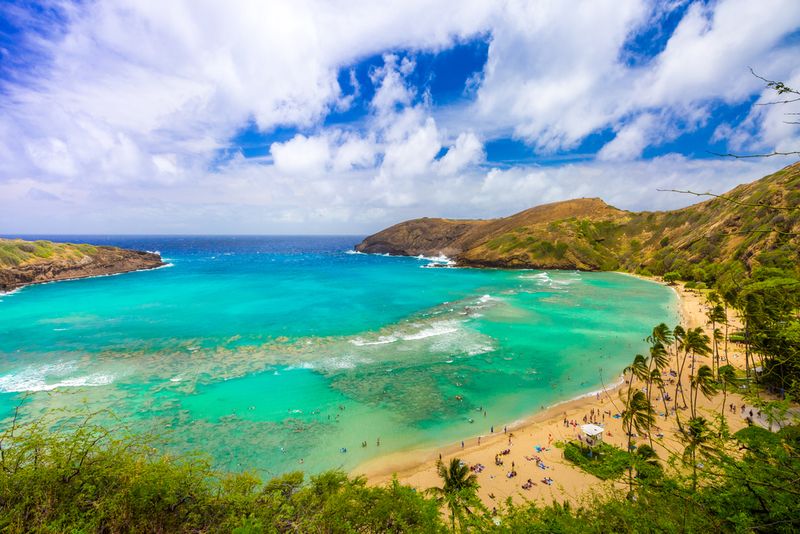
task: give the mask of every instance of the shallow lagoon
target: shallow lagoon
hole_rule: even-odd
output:
[[[614,381],[634,354],[647,348],[643,340],[656,322],[676,322],[676,295],[668,288],[629,276],[611,273],[549,272],[430,268],[431,260],[349,254],[358,237],[75,237],[57,239],[161,251],[171,266],[159,270],[34,286],[0,298],[0,409],[7,415],[25,394],[24,415],[60,417],[59,408],[108,409],[135,431],[156,433],[161,446],[175,451],[200,450],[210,454],[220,468],[256,468],[270,475],[303,467],[310,472],[333,467],[350,468],[378,453],[453,442],[498,428],[548,405],[596,390]]]

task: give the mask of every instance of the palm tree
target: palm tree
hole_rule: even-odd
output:
[[[722,324],[726,319],[725,311],[723,307],[719,302],[718,297],[716,298],[715,305],[708,311],[708,319],[712,326],[713,338],[713,361],[712,365],[716,364],[713,368],[715,371],[719,366],[719,357],[718,342],[720,334],[717,328],[717,324]],[[714,292],[712,295],[716,295]]]
[[[691,413],[693,418],[697,418],[697,402],[698,392],[702,392],[705,397],[709,399],[717,392],[717,385],[714,379],[714,374],[711,368],[707,365],[703,365],[698,370],[696,375],[691,378],[691,386],[694,393],[692,403]]]
[[[633,386],[633,378],[636,378],[645,383],[649,375],[648,363],[646,358],[642,354],[637,354],[634,358],[632,364],[624,369],[623,373],[628,373],[631,375],[630,380],[630,385]]]
[[[685,427],[681,428],[681,436],[686,445],[683,455],[683,462],[691,461],[692,467],[692,490],[696,492],[697,480],[697,452],[703,453],[710,450],[709,445],[712,437],[708,422],[704,417],[691,417]]]
[[[673,347],[676,363],[676,370],[681,370],[681,365],[680,354],[683,349],[686,335],[685,329],[680,325],[676,325],[673,330]],[[678,371],[675,391],[674,406],[677,413],[678,392],[680,391],[684,405],[686,405],[685,397],[683,395],[681,384],[681,375]]]
[[[637,449],[635,454],[637,463],[637,478],[641,479],[646,477],[649,474],[660,469],[657,453],[652,447],[646,444],[642,444]]]
[[[648,342],[652,344],[659,342],[663,345],[667,345],[671,343],[673,338],[673,333],[665,323],[661,323],[654,327],[651,335],[647,339]]]
[[[634,458],[631,452],[632,446],[632,434],[634,429],[639,433],[643,433],[649,429],[654,423],[654,418],[652,406],[643,392],[639,390],[637,390],[631,394],[629,389],[628,399],[622,417],[622,422],[628,436],[627,444],[630,457],[629,472],[629,490],[632,495],[633,487],[633,468]]]
[[[627,397],[624,404],[627,406],[631,403],[631,397],[634,391],[634,379],[636,378],[645,383],[649,378],[650,373],[649,371],[647,359],[641,354],[637,354],[634,358],[633,362],[623,370],[623,375],[629,375],[629,379],[627,393]]]
[[[468,467],[459,458],[452,458],[448,466],[440,460],[437,463],[437,471],[443,482],[443,487],[432,487],[427,491],[435,496],[439,504],[447,506],[450,516],[452,532],[456,532],[456,518],[461,525],[465,514],[471,514],[470,506],[480,507],[480,502],[477,495],[478,484],[477,475],[471,473]]]
[[[690,383],[694,374],[696,356],[701,356],[706,355],[710,352],[709,339],[701,327],[697,327],[686,331],[685,336],[682,341],[683,349],[683,356],[678,373],[678,386],[676,386],[676,397],[678,388],[681,384],[681,380],[687,357],[692,354],[692,364],[690,376]],[[683,394],[683,388],[679,387],[684,403],[684,408],[686,407],[685,398]],[[676,409],[676,418],[680,428],[681,422]]]
[[[735,370],[733,366],[728,364],[719,368],[718,373],[718,380],[723,392],[723,400],[721,412],[721,419],[724,424],[725,422],[725,417],[724,415],[726,407],[727,392],[728,386],[735,385],[737,381]]]

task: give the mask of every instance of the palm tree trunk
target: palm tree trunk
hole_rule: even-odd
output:
[[[745,354],[746,376],[749,380],[750,376],[750,371],[749,360],[750,356],[749,351],[749,335],[748,322],[746,318],[745,319]]]
[[[717,343],[715,321],[716,320],[712,319],[712,340],[713,344],[712,353],[712,373],[713,371],[716,377],[716,369],[718,369],[718,358]]]
[[[666,420],[668,417],[668,407],[666,397],[666,389],[663,385],[663,384],[659,386],[664,406],[664,419]]]
[[[652,372],[651,367],[653,358],[651,356],[648,366],[648,371],[647,396],[648,406],[652,406],[651,402],[652,380]],[[652,434],[652,429],[648,421],[648,438],[651,448],[653,447]]]
[[[728,319],[727,310],[727,302],[724,307],[725,313],[725,336],[724,345],[725,359],[727,365],[729,363],[728,356],[728,331],[729,323]]]
[[[632,478],[633,457],[631,453],[632,433],[633,420],[629,413],[628,415],[627,436],[627,452],[629,456],[629,495],[632,494],[632,489],[633,485]],[[634,374],[631,372],[629,385],[627,393],[627,400],[625,408],[629,412],[631,408],[631,399],[633,388]]]
[[[726,423],[725,411],[727,406],[726,407],[727,389],[727,382],[723,382],[723,388],[722,386],[723,394],[723,401],[721,411],[721,420],[723,425],[727,424]]]
[[[629,465],[628,469],[629,473],[629,495],[631,495],[633,491],[632,471],[633,465],[633,455],[631,451],[632,439],[632,434],[633,420],[631,417],[627,430],[628,437],[627,442],[627,452],[629,456]]]
[[[683,369],[684,369],[688,351],[684,351],[684,355],[682,360],[679,366],[677,380],[675,391],[675,396],[674,403],[676,414],[676,419],[680,429],[681,425],[677,403],[678,401],[678,393],[680,392],[681,397],[683,401],[684,409],[686,406],[686,402],[684,393],[682,385],[682,379]]]

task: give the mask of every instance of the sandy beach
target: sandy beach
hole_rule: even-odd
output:
[[[622,412],[624,404],[619,397],[626,392],[626,386],[616,377],[603,377],[610,382],[603,391],[557,405],[537,413],[524,421],[510,422],[507,427],[496,427],[485,435],[441,448],[406,451],[379,457],[357,467],[351,474],[365,475],[371,484],[384,484],[396,476],[401,482],[422,489],[440,485],[435,463],[441,457],[445,462],[456,456],[471,466],[480,464],[486,467],[478,474],[480,498],[490,509],[510,497],[517,502],[536,500],[547,503],[554,501],[578,501],[590,491],[603,491],[611,488],[611,484],[586,473],[562,458],[562,451],[554,443],[576,439],[584,422],[593,419],[605,427],[605,442],[625,448],[626,438],[620,418],[613,417]],[[678,295],[680,322],[686,328],[703,327],[710,336],[706,315],[707,307],[703,295],[678,285],[674,287]],[[666,458],[670,452],[684,450],[677,438],[677,425],[674,415],[664,416],[663,402],[654,400],[653,404],[657,414],[657,434],[664,437],[654,438],[653,444],[660,458]],[[699,412],[710,417],[719,413],[723,401],[721,393],[710,401],[699,395]],[[729,348],[729,363],[743,369],[744,361],[741,348],[731,344]],[[733,431],[746,426],[738,408],[735,414],[728,412],[728,423]],[[742,405],[744,400],[739,395],[728,393],[726,404]],[[689,389],[689,366],[687,362],[682,382],[687,393]],[[510,452],[501,456],[504,465],[495,465],[495,456],[506,449]],[[711,358],[698,358],[697,365],[710,364]],[[535,483],[527,490],[521,487],[529,479]],[[515,478],[506,477],[513,467],[518,474]],[[638,438],[635,443],[649,443],[646,438]],[[667,385],[667,391],[674,395],[674,386]],[[684,419],[688,417],[688,410],[679,412]],[[552,484],[543,483],[545,477],[552,479]],[[731,317],[733,326],[737,320]]]

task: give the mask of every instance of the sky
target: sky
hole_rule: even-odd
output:
[[[793,163],[798,157],[735,159],[716,155],[800,150],[800,129],[785,114],[800,112],[798,104],[763,105],[777,98],[752,72],[800,88],[800,3],[796,0],[725,0],[713,1],[589,0],[585,1],[479,0],[376,2],[372,0],[169,0],[40,1],[0,0],[0,234],[368,234],[413,217],[489,218],[507,215],[538,204],[580,197],[598,197],[624,210],[664,210],[688,205],[698,198],[658,189],[688,189],[721,193]]]

